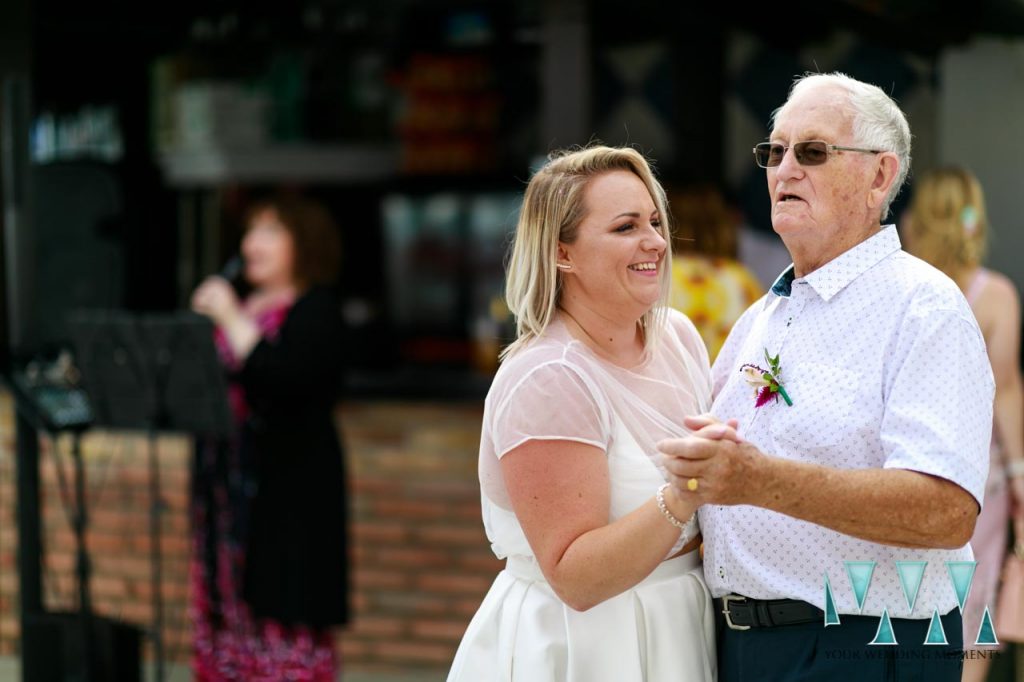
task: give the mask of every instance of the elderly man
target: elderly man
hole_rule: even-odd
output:
[[[957,285],[933,268],[902,251],[895,226],[882,224],[910,166],[910,132],[903,113],[881,89],[838,73],[808,75],[796,81],[785,104],[774,113],[770,141],[755,146],[755,161],[766,170],[773,224],[794,262],[736,324],[715,364],[713,417],[689,419],[694,436],[661,443],[676,495],[697,498],[705,541],[704,570],[720,615],[719,664],[720,680],[960,680],[962,636],[954,574],[961,593],[971,567],[972,555],[968,543],[982,499],[987,469],[994,385],[981,333]]]

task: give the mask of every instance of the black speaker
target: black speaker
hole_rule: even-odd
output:
[[[31,94],[27,76],[6,76],[0,90],[0,195],[3,232],[0,267],[0,369],[6,370],[34,357],[56,355],[56,351],[68,345],[67,318],[72,311],[82,308],[121,308],[125,299],[125,260],[123,173],[117,165],[94,160],[63,161],[32,164],[29,152]]]
[[[93,161],[67,161],[32,166],[31,183],[33,200],[32,223],[32,252],[29,266],[23,269],[20,285],[29,287],[32,304],[26,321],[26,344],[34,350],[46,352],[69,344],[67,325],[69,314],[78,309],[120,308],[124,299],[124,282],[123,203],[120,176],[110,164]]]
[[[82,682],[87,679],[91,682],[139,682],[142,678],[141,653],[141,630],[136,626],[93,614],[90,645],[92,661],[87,669],[84,660],[84,641],[81,615],[73,612],[50,612],[27,615],[21,642],[22,652],[22,679],[34,682]]]
[[[29,167],[30,94],[29,75],[24,72],[4,74],[0,89],[0,212],[0,225],[4,231],[0,243],[0,332],[0,372],[6,373],[11,369],[13,349],[21,348],[25,337],[24,321],[31,306],[30,291],[18,285],[29,257],[27,234],[30,220],[29,190],[30,176]]]

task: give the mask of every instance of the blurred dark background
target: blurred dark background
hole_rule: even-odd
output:
[[[797,72],[837,68],[881,84],[906,106],[915,134],[915,169],[945,160],[951,107],[944,67],[950,56],[986,40],[1013,44],[1024,31],[1024,4],[1008,0],[975,3],[903,1],[790,2],[784,7],[743,8],[636,0],[627,4],[596,1],[311,0],[293,3],[188,0],[157,6],[119,1],[84,4],[62,0],[7,0],[0,9],[0,75],[4,80],[5,295],[0,360],[51,353],[64,342],[64,313],[83,306],[165,311],[183,307],[200,277],[217,271],[237,248],[242,210],[252,198],[272,190],[302,191],[326,201],[341,227],[345,253],[340,291],[352,333],[351,356],[357,390],[413,391],[433,369],[482,377],[494,366],[485,340],[507,336],[510,327],[501,302],[502,259],[520,195],[531,168],[551,149],[595,140],[636,146],[653,158],[665,185],[712,182],[724,188],[751,230],[769,234],[763,178],[749,162],[749,147],[765,135],[768,118]]]

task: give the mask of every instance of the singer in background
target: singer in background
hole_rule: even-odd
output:
[[[285,196],[262,201],[249,209],[241,245],[242,275],[251,291],[241,301],[230,281],[230,267],[202,282],[192,295],[192,309],[214,321],[217,348],[229,378],[229,392],[238,429],[231,443],[198,443],[193,481],[194,559],[191,570],[195,679],[204,682],[296,679],[335,682],[339,665],[331,628],[348,620],[346,487],[341,444],[333,417],[342,371],[343,325],[332,287],[340,259],[339,234],[325,207],[301,197]]]

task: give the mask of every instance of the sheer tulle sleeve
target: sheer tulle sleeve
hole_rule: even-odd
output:
[[[703,339],[693,322],[684,314],[678,311],[670,310],[669,315],[670,325],[677,337],[689,354],[692,361],[686,364],[687,373],[686,378],[692,385],[694,394],[702,411],[710,409],[712,390],[712,380],[708,350]]]
[[[509,383],[506,390],[496,404],[491,427],[495,455],[500,458],[509,451],[529,440],[570,440],[592,445],[606,451],[610,443],[611,430],[607,406],[597,386],[578,368],[562,360],[555,360],[532,368],[524,375]]]

